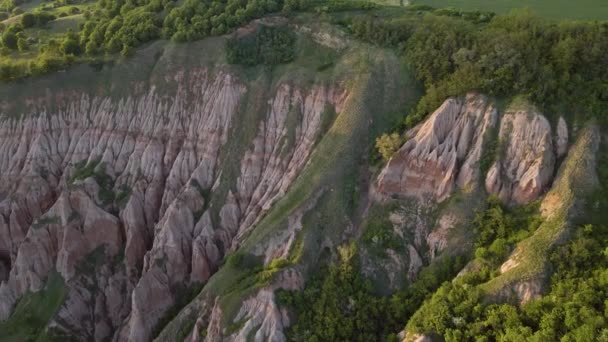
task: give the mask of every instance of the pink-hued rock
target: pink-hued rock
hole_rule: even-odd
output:
[[[507,111],[501,121],[499,137],[500,155],[488,172],[485,182],[486,189],[489,193],[496,194],[504,203],[525,204],[537,199],[547,188],[553,176],[555,160],[550,124],[543,115],[531,110]]]
[[[230,180],[222,180],[221,152],[235,126],[241,124],[236,116],[247,87],[228,72],[195,69],[173,75],[178,88],[169,96],[152,86],[119,98],[74,93],[54,95],[60,105],[45,105],[44,100],[31,100],[37,105],[23,117],[0,120],[0,288],[0,321],[8,318],[16,302],[26,291],[40,291],[51,272],[58,271],[66,282],[67,299],[51,322],[57,328],[95,341],[110,337],[116,340],[148,341],[156,325],[174,303],[179,290],[204,283],[215,271],[229,248],[248,233],[251,228],[287,190],[304,166],[320,134],[323,114],[329,107],[339,112],[347,94],[337,86],[315,84],[304,88],[291,83],[280,83],[260,101],[269,101],[265,117],[257,123],[257,134],[243,155],[230,155],[240,166],[240,173]],[[96,250],[103,247],[104,264],[94,266],[95,276],[80,273],[77,268]],[[78,181],[72,178],[85,165],[96,173]],[[220,186],[229,188],[225,196],[209,196]],[[122,200],[107,201],[108,191]],[[97,178],[103,174],[112,184]]]
[[[378,191],[385,196],[399,195],[412,196],[430,195],[439,202],[448,197],[456,186],[463,188],[474,183],[479,177],[479,162],[487,130],[494,126],[497,118],[496,108],[483,96],[471,93],[465,97],[448,99],[423,123],[406,133],[407,140],[382,171],[378,180]]]

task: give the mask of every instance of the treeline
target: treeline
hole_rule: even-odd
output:
[[[477,341],[481,335],[487,341],[608,341],[608,256],[608,195],[608,156],[605,152],[608,145],[604,142],[599,152],[597,169],[600,185],[589,199],[590,205],[586,207],[586,214],[579,218],[580,226],[572,232],[570,242],[553,249],[549,257],[552,266],[546,270],[553,272],[545,295],[520,306],[509,304],[489,304],[486,295],[477,285],[491,279],[512,248],[513,244],[531,234],[541,222],[534,205],[511,210],[504,208],[494,200],[490,201],[488,209],[478,214],[475,220],[477,270],[445,284],[420,309],[407,324],[407,331],[423,334],[439,334],[447,341]]]
[[[487,341],[603,341],[608,339],[608,258],[608,230],[606,226],[582,226],[574,240],[568,244],[557,248],[550,256],[555,272],[551,279],[550,291],[540,299],[533,300],[520,307],[510,304],[487,304],[484,299],[484,294],[476,285],[475,277],[464,277],[456,279],[453,283],[446,283],[412,318],[408,324],[408,331],[424,334],[439,334],[447,341],[478,341],[481,335]]]
[[[226,45],[227,59],[230,64],[256,65],[258,64],[273,65],[288,62],[294,59],[295,51],[295,44],[296,38],[295,33],[288,28],[280,25],[276,27],[261,25],[256,28],[255,32],[241,36],[236,36],[229,39]]]
[[[581,226],[570,243],[556,248],[550,255],[553,271],[549,293],[520,307],[512,304],[493,304],[488,302],[485,294],[478,285],[491,279],[517,243],[534,232],[541,222],[536,204],[512,209],[503,207],[497,199],[491,198],[487,208],[477,214],[473,226],[476,237],[476,252],[469,271],[458,277],[453,278],[464,266],[466,258],[440,259],[421,271],[414,283],[390,296],[384,297],[374,295],[370,281],[362,276],[356,244],[338,248],[338,262],[321,267],[309,281],[303,291],[276,290],[275,294],[280,305],[288,307],[295,316],[295,323],[285,331],[289,340],[298,341],[398,341],[396,334],[407,324],[407,331],[441,337],[447,341],[589,341],[604,341],[608,336],[608,229],[606,224]],[[600,207],[605,208],[606,203],[604,199]]]
[[[324,267],[312,277],[303,291],[293,291],[277,290],[275,293],[280,304],[289,308],[296,318],[295,323],[287,331],[288,340],[302,341],[398,341],[396,334],[401,330],[403,324],[416,310],[442,283],[452,278],[464,266],[464,259],[460,258],[449,259],[445,257],[420,273],[416,281],[411,286],[388,297],[375,296],[370,281],[362,277],[356,244],[338,248],[339,262]]]
[[[493,16],[489,14],[479,13],[468,15],[458,12],[453,15],[447,10],[437,10],[425,15],[408,15],[396,18],[383,18],[355,16],[341,21],[357,37],[374,43],[401,48],[416,77],[426,87],[426,93],[417,106],[405,119],[404,126],[413,126],[435,109],[449,96],[461,95],[471,90],[478,90],[497,97],[509,97],[520,94],[548,112],[567,111],[582,115],[607,118],[608,87],[605,81],[608,76],[608,22],[561,22],[542,19],[524,11],[514,12],[508,15]]]
[[[145,43],[162,38],[177,41],[189,41],[226,33],[254,19],[272,13],[287,13],[307,10],[319,12],[326,12],[373,8],[368,1],[334,0],[330,1],[314,0],[186,0],[179,5],[173,0],[99,0],[95,8],[84,12],[85,21],[77,32],[71,32],[40,42],[34,42],[25,35],[25,29],[34,27],[42,28],[56,17],[42,11],[24,14],[19,22],[6,26],[0,25],[0,30],[3,55],[10,55],[15,51],[31,51],[33,43],[37,44],[38,52],[35,56],[24,59],[8,57],[0,58],[0,81],[13,80],[63,69],[76,62],[89,61],[105,56],[113,56],[118,53],[128,57],[135,48]],[[262,39],[251,44],[232,44],[229,50],[230,57],[233,61],[242,60],[244,64],[273,63],[289,61],[293,58],[293,38],[285,34],[262,32]],[[252,51],[255,55],[249,56],[245,54]],[[65,4],[73,1],[66,0]]]

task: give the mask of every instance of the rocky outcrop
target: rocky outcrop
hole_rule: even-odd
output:
[[[219,262],[231,244],[236,243],[274,202],[283,195],[304,165],[320,130],[321,117],[326,106],[339,106],[344,93],[322,86],[313,87],[308,94],[288,84],[282,84],[278,87],[265,120],[260,123],[259,133],[253,142],[253,149],[246,153],[241,163],[241,174],[236,183],[236,194],[229,192],[219,212],[219,222],[213,223],[209,211],[204,209],[205,200],[199,190],[210,186],[211,182],[195,177],[200,167],[196,168],[192,177],[166,210],[164,215],[156,227],[155,237],[152,248],[144,258],[143,274],[132,296],[132,310],[127,324],[121,331],[121,340],[147,340],[153,327],[177,299],[172,297],[184,283],[204,283],[217,268]],[[293,120],[293,116],[299,119],[290,127],[287,120]],[[198,222],[196,213],[205,210]],[[156,293],[149,293],[150,288],[155,289]]]
[[[430,196],[439,202],[447,198],[454,189],[473,186],[479,178],[480,168],[484,146],[493,139],[491,130],[497,121],[498,113],[494,105],[481,95],[471,93],[463,98],[452,98],[447,100],[424,122],[406,133],[406,142],[391,159],[378,177],[378,192],[384,196]],[[568,134],[565,120],[559,119],[554,149],[551,127],[546,118],[531,107],[517,110],[509,109],[501,118],[496,151],[486,151],[485,159],[496,159],[484,176],[486,192],[499,196],[506,203],[521,204],[528,203],[538,198],[549,186],[553,175],[556,158],[564,155],[568,145]]]
[[[552,180],[556,158],[552,140],[551,127],[546,118],[531,108],[526,110],[511,110],[506,112],[501,119],[499,138],[498,157],[488,172],[485,182],[486,189],[489,193],[496,194],[505,203],[523,204],[528,203],[536,199],[545,191]]]
[[[40,290],[50,272],[58,271],[66,281],[68,294],[54,324],[61,330],[93,340],[101,340],[114,336],[117,340],[144,341],[151,339],[152,330],[186,289],[204,283],[216,270],[225,253],[287,190],[305,164],[320,133],[326,109],[339,110],[346,94],[338,85],[316,84],[305,88],[292,83],[280,83],[271,91],[266,117],[259,122],[257,135],[244,155],[231,155],[240,159],[240,177],[232,180],[225,198],[212,199],[210,195],[221,183],[222,165],[228,163],[219,156],[233,128],[241,123],[234,119],[248,86],[228,72],[202,68],[174,74],[177,90],[166,94],[152,86],[147,91],[118,99],[88,94],[57,95],[52,105],[37,104],[37,113],[29,113],[21,118],[0,121],[0,277],[7,278],[0,287],[0,319],[7,319],[15,302],[26,292]],[[78,271],[78,266],[100,247],[106,260],[113,260],[120,254],[120,267],[94,266],[95,276]]]
[[[570,233],[573,222],[582,212],[582,208],[588,195],[597,188],[599,182],[596,172],[596,156],[600,139],[599,127],[589,123],[581,132],[575,144],[570,148],[566,157],[550,190],[541,202],[540,211],[545,221],[538,228],[532,236],[519,243],[508,259],[500,268],[501,275],[483,285],[493,299],[505,301],[515,297],[521,304],[541,296],[549,276],[547,268],[550,251],[555,245],[563,242]]]
[[[255,297],[250,298],[243,302],[239,311],[234,319],[234,322],[245,322],[239,331],[224,339],[226,341],[243,341],[247,339],[253,331],[253,340],[261,342],[263,341],[282,342],[287,340],[282,330],[290,324],[289,316],[286,308],[279,308],[275,298],[274,291],[279,288],[290,290],[299,290],[303,289],[304,282],[300,274],[294,270],[285,270],[279,276],[273,285],[260,290]]]
[[[378,191],[384,196],[419,196],[430,195],[438,201],[446,199],[456,187],[464,188],[479,179],[479,163],[487,131],[496,124],[497,110],[483,95],[470,94],[465,97],[448,99],[423,123],[406,133],[407,141],[391,159],[380,175],[378,181]]]

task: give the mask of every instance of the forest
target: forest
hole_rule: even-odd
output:
[[[414,126],[449,96],[460,95],[470,90],[477,90],[498,98],[522,95],[546,112],[575,112],[582,121],[592,116],[606,121],[606,102],[608,95],[608,56],[604,53],[608,48],[608,22],[586,22],[557,21],[540,18],[525,10],[519,10],[506,15],[496,15],[480,12],[468,13],[434,10],[423,7],[418,9],[422,12],[430,12],[420,18],[379,18],[371,16],[353,16],[339,21],[355,35],[364,40],[399,49],[425,89],[425,95],[404,120],[402,128]]]

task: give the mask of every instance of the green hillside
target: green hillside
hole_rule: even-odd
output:
[[[575,1],[569,0],[411,0],[410,4],[417,5],[426,5],[438,8],[449,7],[471,11],[475,10],[486,11],[490,11],[498,13],[507,13],[513,9],[526,8],[543,17],[559,19],[594,20],[608,20],[608,2],[601,0],[579,0]]]

